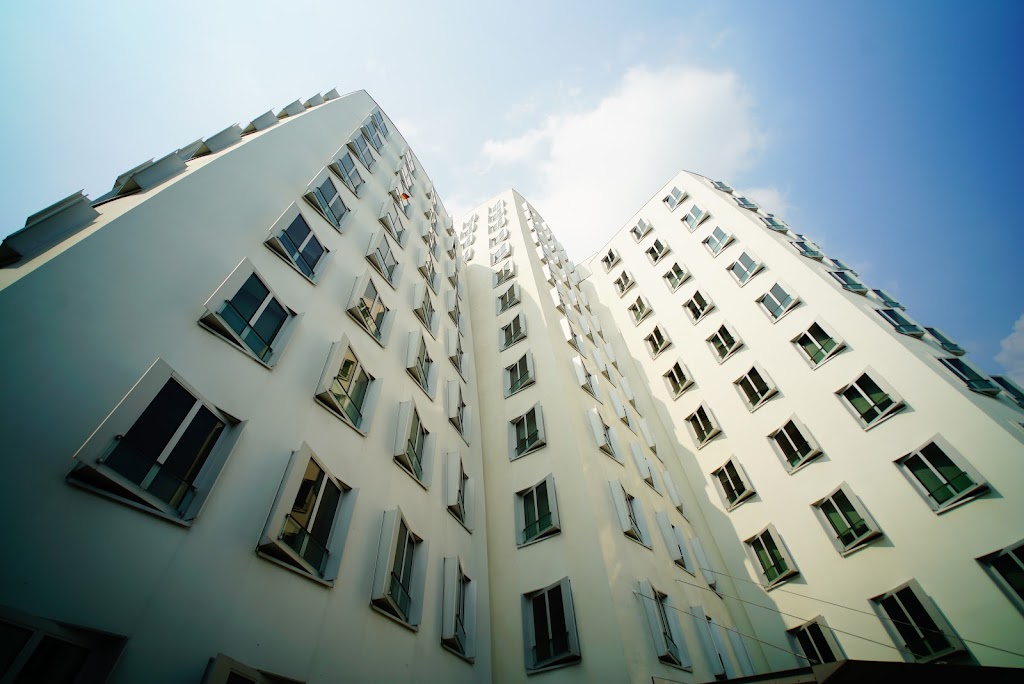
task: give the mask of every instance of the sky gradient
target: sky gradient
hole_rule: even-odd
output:
[[[6,106],[0,112],[6,142],[0,198],[0,236],[22,227],[26,216],[81,188],[94,198],[110,189],[116,175],[150,158],[320,91],[365,89],[380,103],[416,151],[450,211],[455,215],[511,185],[532,200],[578,262],[593,253],[673,174],[682,168],[719,178],[750,194],[860,272],[863,281],[897,295],[920,324],[939,327],[967,348],[979,367],[1024,379],[1024,286],[1017,280],[1024,238],[1011,217],[1021,185],[1024,43],[1018,37],[1024,3],[883,2],[841,3],[783,2],[519,3],[505,7],[486,3],[271,3],[267,2],[75,3],[62,1],[6,6],[0,36]]]

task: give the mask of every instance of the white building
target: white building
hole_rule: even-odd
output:
[[[868,292],[844,265],[700,175],[681,173],[586,265],[573,265],[536,209],[510,189],[453,223],[414,153],[368,95],[331,92],[232,127],[123,174],[110,193],[92,202],[78,193],[35,215],[0,245],[0,318],[6,326],[0,365],[7,518],[12,521],[7,561],[0,566],[0,625],[8,645],[0,679],[65,682],[371,682],[702,681],[801,668],[812,662],[845,658],[1024,666],[1022,555],[1021,442],[1024,398],[1013,384],[978,374],[940,331],[919,329],[885,293]]]

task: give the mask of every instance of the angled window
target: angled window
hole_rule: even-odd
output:
[[[456,290],[451,290],[446,293],[447,303],[447,308],[448,314],[455,327],[461,329],[462,325],[461,306],[461,299]]]
[[[500,329],[500,348],[504,350],[526,337],[526,328],[524,314],[518,314],[506,325]]]
[[[464,360],[465,354],[462,342],[462,334],[457,330],[449,330],[447,334],[447,340],[446,345],[448,358],[454,366],[460,375],[464,375]]]
[[[566,577],[552,585],[523,595],[522,609],[523,617],[525,666],[528,673],[572,665],[582,661],[569,579]]]
[[[70,483],[146,511],[176,520],[191,521],[197,516],[223,468],[244,424],[208,403],[162,360],[157,360],[73,456],[76,464],[67,477]]]
[[[762,217],[760,217],[762,222],[764,222],[767,227],[775,231],[785,233],[788,229],[788,225],[773,215],[769,215]]]
[[[619,480],[609,480],[610,490],[618,522],[625,536],[646,546],[651,547],[651,541],[639,500],[627,493]]]
[[[721,181],[712,181],[713,187],[718,190],[729,193],[733,193],[733,189],[728,183]]]
[[[1018,407],[1024,410],[1024,389],[1008,377],[1000,376],[992,376],[993,382],[1000,386]]]
[[[654,229],[650,221],[642,218],[631,228],[630,232],[635,241],[639,242]]]
[[[698,449],[704,446],[721,433],[721,430],[710,411],[705,406],[701,405],[691,414],[686,419],[690,427],[692,435],[697,444]]]
[[[274,559],[287,568],[331,583],[337,576],[341,554],[355,502],[355,492],[347,485],[336,478],[324,467],[323,462],[304,442],[300,449],[292,454],[257,550],[261,555]]]
[[[1018,609],[1024,612],[1024,540],[1008,547],[977,559],[997,584]]]
[[[732,510],[756,492],[750,484],[745,472],[735,459],[731,459],[711,474],[716,478],[715,483],[719,494],[722,498],[727,510]]]
[[[956,357],[950,358],[938,358],[939,362],[953,373],[973,391],[992,396],[998,395],[1001,391],[1001,387],[971,363],[964,359]]]
[[[890,635],[899,646],[904,658],[911,662],[927,662],[966,650],[963,643],[916,580],[912,580],[906,584],[870,600]]]
[[[672,524],[667,513],[659,511],[655,516],[670,556],[674,563],[691,574],[694,574],[696,567],[689,552],[683,531],[678,527]]]
[[[469,428],[470,410],[464,400],[462,385],[459,380],[449,380],[447,384],[447,415],[449,421],[467,443],[469,438]]]
[[[752,411],[756,410],[777,393],[777,388],[768,375],[756,363],[749,371],[734,382],[738,389],[748,409]]]
[[[737,195],[734,199],[741,208],[747,209],[752,211],[756,211],[760,208],[756,203],[749,199],[743,196]]]
[[[707,615],[702,607],[698,605],[692,605],[689,610],[694,619],[695,625],[705,658],[715,679],[731,680],[739,675],[726,648],[724,634],[722,628],[714,619]]]
[[[798,305],[800,300],[788,293],[783,285],[777,282],[770,289],[770,290],[757,300],[773,321],[777,321]]]
[[[881,381],[874,380],[868,373],[864,373],[854,382],[838,391],[837,395],[842,399],[844,404],[858,420],[863,428],[868,429],[877,425],[906,408],[906,404]]]
[[[815,322],[805,331],[792,340],[812,368],[816,368],[846,348],[845,342],[823,323]]]
[[[805,426],[796,417],[792,417],[779,429],[768,435],[774,449],[782,461],[784,466],[790,473],[794,472],[822,454],[821,448]]]
[[[651,333],[645,338],[649,351],[653,357],[656,357],[671,345],[671,342],[660,326],[655,326]]]
[[[682,190],[677,187],[673,187],[667,196],[665,196],[662,201],[666,204],[670,211],[675,210],[688,196],[685,190]]]
[[[418,253],[417,260],[417,268],[427,284],[433,292],[437,293],[438,290],[439,280],[436,264],[428,248],[421,248]]]
[[[349,141],[349,146],[352,151],[367,170],[371,171],[376,160],[366,140],[361,134],[357,134]]]
[[[675,509],[685,517],[684,503],[671,477],[670,473],[666,469],[661,475],[664,486],[669,499]]]
[[[395,436],[394,459],[397,464],[426,488],[431,484],[433,468],[433,455],[435,439],[423,424],[420,414],[412,400],[399,403],[398,420]]]
[[[500,295],[497,297],[497,309],[496,313],[501,313],[508,310],[521,302],[521,292],[518,284],[513,284]]]
[[[271,250],[310,281],[315,283],[327,262],[328,252],[311,229],[300,212],[297,205],[293,204],[270,230],[271,234],[265,243]]]
[[[292,330],[297,314],[282,304],[247,260],[243,260],[207,301],[205,305],[206,312],[199,320],[199,324],[246,353],[268,366],[273,366],[279,358]]]
[[[613,283],[617,293],[621,296],[623,295],[637,283],[627,271],[623,270],[619,277],[614,280]]]
[[[423,284],[417,284],[413,290],[413,312],[431,335],[434,335],[435,323],[435,316],[436,312],[429,289]]]
[[[635,325],[638,324],[652,314],[653,310],[645,298],[639,295],[636,299],[628,308]]]
[[[474,479],[469,477],[465,470],[465,465],[459,452],[454,451],[447,453],[444,466],[445,472],[445,495],[446,505],[450,513],[468,530],[472,530],[473,516],[473,510]]]
[[[361,129],[364,135],[376,151],[379,153],[383,150],[384,142],[372,119],[368,119]]]
[[[607,253],[600,259],[606,271],[610,271],[620,260],[619,254],[613,249],[609,249]]]
[[[942,349],[957,356],[965,355],[966,351],[951,338],[945,334],[940,329],[933,327],[926,327],[925,329],[934,340],[940,345]]]
[[[432,397],[436,378],[434,362],[429,353],[424,335],[419,330],[409,333],[406,363],[406,370],[422,390]]]
[[[386,341],[390,327],[391,318],[389,308],[383,303],[376,285],[368,272],[361,277],[357,279],[352,298],[348,307],[347,311],[354,320],[376,340],[382,343]]]
[[[674,263],[670,269],[663,276],[670,290],[674,291],[690,278],[690,274],[682,267],[678,263]]]
[[[709,299],[698,289],[691,298],[683,304],[684,309],[686,310],[692,323],[696,324],[715,308],[714,303]]]
[[[685,670],[691,670],[691,661],[677,616],[677,610],[669,596],[654,589],[649,581],[641,579],[638,583],[638,591],[644,610],[658,659],[668,665]]]
[[[536,373],[534,367],[532,353],[527,352],[510,366],[506,367],[504,371],[505,395],[507,397],[536,382]]]
[[[530,487],[516,493],[516,539],[518,547],[560,533],[560,524],[553,477],[549,474],[545,479]]]
[[[390,188],[392,199],[406,217],[410,217],[411,211],[412,187],[411,178],[404,171],[404,169],[400,169],[395,175]]]
[[[733,278],[742,286],[746,284],[750,279],[764,269],[764,264],[757,257],[745,252],[740,255],[738,259],[730,265],[728,269]]]
[[[624,458],[618,445],[614,434],[609,427],[603,420],[599,414],[596,408],[590,408],[587,413],[589,422],[598,447],[602,451],[617,461],[621,464]]]
[[[346,152],[338,157],[336,161],[329,167],[337,174],[352,193],[358,197],[361,190],[365,183],[352,156],[349,152]]]
[[[980,495],[988,491],[988,485],[978,472],[942,437],[937,436],[928,442],[895,462],[914,488],[925,500],[936,513],[940,513]]]
[[[509,444],[510,460],[514,460],[545,446],[546,440],[542,408],[538,402],[532,406],[527,412],[509,421]]]
[[[796,628],[789,630],[788,633],[803,653],[808,665],[815,665],[832,662],[845,658],[845,655],[839,645],[835,635],[822,616],[818,616],[812,620]]]
[[[380,110],[376,109],[371,113],[371,118],[374,124],[380,132],[382,134],[386,137],[390,134],[384,118]]]
[[[389,240],[383,230],[378,230],[376,234],[370,243],[366,253],[366,259],[374,268],[392,287],[396,286],[400,276],[400,268]]]
[[[862,283],[849,271],[842,270],[840,271],[829,271],[830,275],[841,284],[844,289],[855,293],[864,295],[868,292],[868,288]]]
[[[515,276],[515,264],[510,262],[502,266],[503,267],[494,273],[494,278],[493,287],[498,287]]]
[[[684,365],[681,361],[676,361],[663,376],[665,379],[672,397],[677,398],[683,394],[687,389],[693,385],[693,380]]]
[[[671,251],[669,247],[659,239],[656,239],[650,248],[645,251],[652,264],[656,264],[666,255]]]
[[[421,621],[424,595],[424,583],[427,567],[427,542],[414,533],[399,508],[384,512],[378,547],[371,596],[371,605],[409,627],[415,628]]]
[[[511,255],[511,246],[506,243],[500,247],[493,253],[491,255],[491,264],[495,265]]]
[[[334,181],[328,172],[324,169],[313,182],[304,197],[314,209],[334,227],[339,228],[342,221],[349,211],[335,185]]]
[[[791,243],[800,255],[813,260],[821,261],[824,256],[817,245],[815,243],[808,241],[800,240]]]
[[[388,233],[400,246],[404,245],[406,230],[401,217],[401,213],[392,200],[386,200],[383,205],[378,217],[381,224]]]
[[[870,291],[877,300],[887,307],[902,310],[906,308],[896,299],[883,290],[875,289]]]
[[[575,355],[572,359],[573,367],[580,387],[596,398],[599,398],[597,379],[591,374],[584,361],[581,357]]]
[[[477,600],[476,585],[466,574],[460,557],[448,557],[443,560],[442,608],[442,645],[448,649],[472,662],[475,655],[475,636]]]
[[[0,609],[0,631],[4,636],[4,651],[0,666],[0,675],[4,675],[4,682],[60,684],[78,682],[106,682],[123,651],[128,638],[63,622],[50,620],[4,607]]]
[[[694,558],[706,582],[712,589],[716,589],[717,579],[717,573],[713,570],[699,537],[695,536],[690,539]]]
[[[336,416],[365,434],[369,426],[379,387],[374,378],[365,369],[357,357],[347,337],[343,336],[341,340],[332,344],[315,396],[316,400]]]
[[[728,246],[734,241],[733,236],[727,233],[720,227],[716,226],[712,233],[702,241],[713,256],[717,256]]]
[[[279,684],[283,682],[302,684],[302,682],[247,665],[219,652],[216,657],[210,658],[200,684]]]
[[[691,233],[695,231],[703,222],[710,218],[710,214],[696,204],[694,204],[686,215],[681,219]]]
[[[745,541],[756,571],[765,588],[770,589],[782,584],[799,573],[792,559],[787,552],[777,531],[773,525],[770,525],[755,536]]]
[[[743,346],[742,342],[724,323],[707,341],[719,363],[723,362]]]
[[[878,525],[866,510],[859,498],[854,495],[848,485],[844,483],[826,497],[812,504],[819,519],[833,544],[843,556],[868,544],[882,535]]]

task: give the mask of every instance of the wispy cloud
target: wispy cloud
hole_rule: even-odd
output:
[[[764,137],[753,118],[753,101],[734,73],[675,66],[656,71],[641,65],[628,70],[613,91],[587,110],[549,114],[541,125],[506,139],[486,141],[481,152],[490,165],[528,164],[532,184],[521,188],[559,234],[573,258],[581,259],[596,251],[662,184],[683,168],[718,177],[732,177],[751,165],[764,144]],[[785,205],[783,194],[775,190],[764,201]]]
[[[1012,332],[1000,342],[1000,352],[996,354],[995,359],[1006,371],[1009,376],[1019,384],[1024,384],[1024,314],[1022,314],[1014,324]]]

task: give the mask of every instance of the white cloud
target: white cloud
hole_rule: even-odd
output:
[[[487,140],[482,153],[491,164],[527,163],[531,166],[524,176],[534,181],[520,188],[555,229],[573,258],[580,261],[598,250],[662,184],[683,168],[711,176],[729,178],[748,168],[763,145],[763,137],[752,117],[753,102],[734,73],[673,66],[659,71],[640,66],[629,70],[615,89],[589,110],[549,115],[540,126],[504,140]],[[779,201],[783,194],[777,192],[766,201]]]
[[[1012,332],[1000,342],[1001,351],[995,356],[995,360],[1003,366],[1009,376],[1019,384],[1024,384],[1024,314],[1022,314],[1014,324]]]

